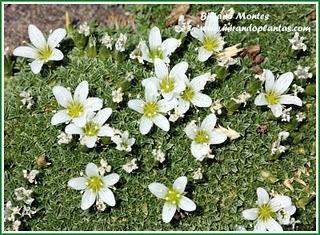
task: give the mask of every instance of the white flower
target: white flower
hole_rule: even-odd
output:
[[[280,224],[285,225],[289,225],[290,223],[291,216],[296,212],[296,207],[293,205],[291,205],[280,209],[277,213],[277,220],[278,220]]]
[[[211,12],[207,17],[205,24],[202,28],[195,28],[197,27],[192,28],[191,33],[192,36],[197,39],[202,43],[202,47],[198,48],[198,59],[202,62],[207,60],[211,56],[215,53],[222,51],[223,47],[225,43],[223,39],[220,34],[219,21],[218,17],[215,13]]]
[[[292,104],[299,106],[302,106],[302,102],[300,98],[296,96],[292,95],[288,95],[284,94],[289,87],[292,82],[293,78],[293,73],[289,72],[282,75],[276,80],[275,80],[274,76],[270,70],[266,70],[266,78],[265,87],[266,93],[261,93],[256,97],[255,102],[256,106],[261,106],[266,105],[270,108],[272,112],[275,117],[279,117],[281,114],[283,109],[283,105]]]
[[[178,19],[178,26],[177,24],[174,28],[175,32],[180,33],[182,33],[186,34],[190,31],[192,27],[191,22],[193,21],[189,20],[185,20],[185,19],[184,15],[180,15]]]
[[[100,175],[103,175],[107,172],[111,172],[111,165],[108,164],[107,161],[103,160],[105,159],[100,159],[100,167],[98,169]]]
[[[11,201],[8,201],[5,206],[4,212],[4,216],[5,222],[8,221],[15,221],[16,217],[16,215],[21,215],[20,212],[21,208],[17,207],[13,207]]]
[[[101,212],[105,211],[106,208],[106,204],[102,201],[104,200],[98,199],[96,202],[96,206],[97,210]]]
[[[159,29],[158,27],[154,27],[150,30],[149,37],[149,47],[147,46],[145,41],[140,41],[140,48],[142,55],[142,59],[151,63],[153,63],[156,58],[163,60],[165,63],[169,64],[170,60],[169,57],[176,49],[179,45],[180,45],[181,41],[174,38],[169,38],[162,42],[161,34]]]
[[[185,83],[188,80],[186,74],[185,74],[189,65],[185,62],[182,62],[176,65],[169,71],[169,70],[166,64],[161,60],[156,58],[154,61],[155,75],[155,77],[153,77],[143,80],[142,83],[144,85],[149,82],[151,82],[155,85],[158,90],[160,90],[162,95],[165,99],[170,100],[173,98],[175,98],[178,94],[184,90],[186,86]]]
[[[24,205],[22,209],[21,217],[25,216],[29,216],[27,217],[32,218],[32,214],[33,215],[38,212],[36,211],[38,210],[31,210],[33,209],[29,206]]]
[[[277,141],[273,142],[271,150],[271,154],[273,155],[277,153],[281,153],[280,154],[285,152],[287,148],[286,147],[281,145],[281,142],[287,140],[290,134],[288,133],[290,132],[285,131],[281,131],[278,135]]]
[[[19,231],[19,228],[21,224],[21,221],[19,220],[15,220],[12,225],[12,230],[15,231]]]
[[[292,107],[287,108],[289,109],[283,109],[281,115],[281,121],[286,122],[290,122],[291,119],[290,112],[292,109]]]
[[[133,80],[134,79],[134,75],[133,72],[128,72],[125,78],[125,80],[129,81],[129,82]]]
[[[116,148],[118,150],[127,152],[131,152],[132,148],[132,146],[135,142],[135,138],[129,138],[129,133],[128,131],[124,131],[123,133],[113,135],[111,138],[112,141],[117,145]]]
[[[106,48],[112,50],[113,40],[110,35],[106,32],[100,40],[101,44],[105,46]]]
[[[305,118],[306,120],[306,115],[302,112],[298,112],[300,113],[296,114],[296,119],[298,122],[302,122]]]
[[[25,204],[30,205],[31,205],[34,200],[35,199],[31,197],[31,196],[33,192],[32,190],[26,190],[25,188],[21,187],[20,188],[16,188],[14,192],[16,197],[17,201],[23,201]]]
[[[125,50],[125,46],[127,39],[127,35],[125,34],[120,33],[120,35],[118,39],[115,44],[115,49],[120,52],[126,51]]]
[[[83,34],[85,36],[89,36],[90,34],[90,27],[86,21],[84,22],[83,23],[79,25],[78,29],[78,33]]]
[[[180,94],[178,99],[179,103],[177,108],[178,112],[183,114],[187,112],[189,109],[191,104],[197,107],[210,107],[212,103],[212,99],[207,95],[201,92],[204,88],[206,84],[209,79],[210,75],[208,72],[207,74],[201,75],[196,77],[190,81],[187,77],[185,81],[186,86],[185,88]]]
[[[163,163],[165,160],[165,156],[164,152],[160,149],[160,147],[157,149],[153,149],[152,152],[153,157],[154,155],[155,160],[161,162],[159,163]]]
[[[130,173],[135,170],[139,168],[137,164],[136,165],[137,159],[135,158],[134,157],[131,161],[122,166],[122,169],[126,171],[128,173]]]
[[[286,131],[281,131],[280,133],[279,131],[278,138],[279,141],[283,141],[287,140],[290,135],[290,133]]]
[[[294,37],[292,39],[288,39],[289,41],[292,45],[292,49],[295,50],[301,50],[306,51],[307,47],[305,43],[303,43],[304,39],[304,37],[299,37],[299,33],[297,32],[295,32]]]
[[[113,136],[113,130],[107,123],[105,126],[105,123],[108,119],[112,113],[112,109],[110,108],[104,108],[96,113],[96,114],[93,112],[87,113],[85,124],[83,126],[79,126],[77,125],[72,123],[67,126],[66,125],[65,132],[68,134],[76,135],[80,135],[80,143],[87,146],[89,148],[93,148],[98,140],[98,137],[105,137],[105,136],[109,137]]]
[[[304,87],[303,89],[302,87],[295,84],[293,84],[292,87],[294,89],[292,89],[294,96],[296,96],[300,93],[304,93],[305,89],[304,91]]]
[[[295,70],[294,73],[297,77],[299,79],[303,79],[312,78],[313,75],[311,74],[313,73],[309,73],[309,71],[310,67],[305,67],[303,68],[302,66],[298,65],[296,72]]]
[[[60,134],[57,136],[58,140],[58,144],[60,145],[63,144],[67,144],[71,142],[72,140],[72,135],[70,134],[68,134],[62,131],[59,131]]]
[[[172,219],[176,211],[177,210],[181,209],[185,211],[194,211],[196,208],[196,204],[191,200],[184,195],[185,188],[187,183],[187,177],[181,176],[174,181],[172,187],[168,188],[164,185],[160,183],[151,183],[148,187],[151,193],[155,195],[157,198],[166,200],[162,212],[162,219],[165,223],[169,223]]]
[[[27,109],[32,109],[30,108],[34,105],[34,101],[32,96],[31,95],[30,91],[23,91],[18,95],[22,98],[21,101],[24,106],[26,106]]]
[[[95,203],[96,199],[100,199],[108,205],[113,207],[116,203],[114,195],[110,188],[119,181],[120,177],[119,175],[115,173],[109,174],[106,176],[99,174],[98,167],[94,163],[90,163],[86,165],[85,176],[81,177],[74,178],[68,181],[68,186],[76,190],[85,190],[82,196],[81,205],[81,209],[86,210],[92,206]]]
[[[214,114],[220,115],[222,112],[223,105],[221,104],[221,100],[218,100],[214,101],[210,108],[210,111]]]
[[[62,123],[66,123],[72,120],[76,125],[81,126],[85,124],[87,112],[91,112],[100,110],[102,108],[103,102],[100,98],[87,98],[89,92],[88,83],[87,81],[84,81],[79,84],[75,90],[73,97],[69,90],[61,86],[57,86],[53,87],[53,93],[59,105],[66,109],[64,109],[59,111],[52,117],[51,122],[52,125],[56,125]]]
[[[34,184],[32,183],[37,184],[36,178],[37,176],[40,172],[37,170],[31,170],[28,174],[28,171],[27,170],[23,170],[23,177],[29,181],[29,183]]]
[[[32,24],[28,26],[28,32],[30,40],[33,45],[25,46],[21,46],[15,49],[12,53],[16,56],[19,56],[29,58],[34,60],[30,65],[31,69],[34,74],[38,74],[41,70],[43,64],[49,61],[57,61],[62,60],[64,56],[60,50],[56,48],[66,35],[66,30],[62,28],[59,28],[55,30],[49,35],[47,41],[43,34],[36,26]]]
[[[173,99],[169,101],[164,99],[158,101],[158,97],[159,95],[156,87],[153,83],[147,82],[145,85],[145,99],[146,101],[138,99],[130,100],[128,103],[128,107],[144,115],[142,117],[140,120],[140,133],[144,135],[148,133],[151,129],[154,123],[160,128],[165,131],[169,131],[170,127],[170,124],[166,117],[163,114],[175,108],[177,104],[176,100]]]
[[[228,67],[237,63],[238,63],[238,59],[236,58],[229,57],[225,56],[220,56],[217,58],[217,62],[219,66],[228,68]]]
[[[138,59],[139,63],[144,64],[144,61],[142,55],[142,48],[145,47],[146,44],[145,41],[140,39],[139,43],[135,49],[130,53],[129,58],[132,59]]]
[[[203,177],[203,170],[200,168],[198,168],[197,171],[195,171],[192,177],[193,177],[193,179],[197,180],[201,180]]]
[[[112,98],[113,102],[118,103],[119,103],[123,101],[123,97],[124,93],[123,94],[122,89],[121,87],[116,90],[113,90],[112,93]]]
[[[235,13],[235,10],[233,8],[229,8],[228,10],[223,7],[220,13],[220,16],[222,20],[224,20],[228,21],[232,19]]]
[[[257,190],[257,194],[258,198],[257,203],[257,208],[247,209],[242,212],[242,216],[247,220],[253,220],[257,222],[254,228],[254,231],[272,231],[274,232],[283,231],[281,226],[275,219],[277,212],[283,208],[289,207],[292,203],[290,198],[286,196],[276,196],[270,200],[268,193],[264,189],[259,187]]]
[[[223,133],[219,132],[214,128],[216,124],[217,119],[215,115],[214,114],[210,114],[203,120],[200,126],[198,126],[193,122],[188,124],[184,130],[188,137],[193,140],[191,146],[191,152],[192,154],[197,160],[202,161],[206,155],[210,154],[210,145],[213,144],[220,144],[224,142],[227,138],[227,136]]]
[[[229,139],[230,137],[230,140],[234,140],[239,138],[241,136],[239,132],[238,134],[238,132],[234,130],[229,127],[225,128],[219,125],[218,129],[217,127],[216,130],[217,131],[218,131],[225,134]]]
[[[241,93],[240,96],[239,94],[237,98],[230,98],[234,101],[239,104],[244,104],[243,106],[245,107],[247,103],[247,100],[252,97],[251,96],[249,93],[245,92]]]

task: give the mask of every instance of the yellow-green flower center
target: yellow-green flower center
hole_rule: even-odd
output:
[[[161,80],[160,85],[161,90],[165,92],[165,93],[169,93],[169,92],[173,91],[173,90],[175,87],[175,81],[171,78],[168,77],[168,78]]]
[[[269,203],[265,203],[267,204],[264,204],[258,207],[258,219],[263,220],[261,221],[265,221],[275,216],[275,212],[272,209],[271,205]]]
[[[191,101],[195,94],[194,90],[190,87],[186,87],[185,91],[182,92],[181,97],[183,99],[187,101]]]
[[[195,142],[199,144],[201,144],[208,143],[209,139],[209,136],[207,132],[203,130],[198,130],[196,133],[196,135],[194,139]]]
[[[98,133],[100,129],[100,127],[96,124],[95,123],[90,121],[91,122],[87,122],[83,128],[83,130],[86,136],[96,136]]]
[[[145,116],[149,118],[151,118],[157,115],[158,111],[159,111],[159,107],[157,103],[155,102],[149,102],[145,103],[143,110]]]
[[[47,44],[46,46],[38,51],[38,55],[39,59],[43,60],[47,62],[51,56],[53,52],[53,51]]]
[[[73,101],[68,105],[67,110],[67,112],[70,117],[75,118],[80,116],[84,110],[84,105],[77,101]]]
[[[212,37],[210,37],[206,36],[205,38],[204,36],[203,42],[203,46],[206,50],[211,51],[212,51],[216,50],[219,44],[218,45],[218,40],[216,38]]]
[[[86,184],[89,189],[94,192],[98,192],[103,188],[104,184],[102,178],[98,176],[92,176],[87,179]]]
[[[167,192],[165,196],[165,200],[170,203],[176,205],[178,205],[181,199],[181,193],[180,193],[174,189],[172,188],[170,188]]]
[[[164,54],[161,48],[159,47],[157,48],[151,49],[149,52],[149,57],[153,60],[157,58],[162,59],[164,58]]]
[[[272,91],[268,91],[265,96],[268,103],[268,104],[273,105],[278,104],[280,99],[280,95],[275,92],[276,91],[270,90]]]

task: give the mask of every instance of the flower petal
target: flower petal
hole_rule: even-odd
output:
[[[176,206],[170,203],[166,202],[163,207],[162,212],[162,218],[163,222],[168,223],[171,221],[176,211]]]
[[[157,99],[159,95],[158,90],[154,83],[150,82],[146,82],[145,87],[145,98],[147,102],[155,102]]]
[[[194,142],[192,142],[191,147],[191,152],[194,157],[198,160],[201,161],[205,155],[209,154],[210,150],[210,148],[208,144],[198,144]]]
[[[102,136],[112,137],[114,134],[113,128],[112,128],[108,125],[104,125],[106,126],[102,126],[97,134],[97,136],[99,136],[104,137]]]
[[[154,194],[157,198],[164,199],[166,194],[168,190],[168,188],[164,185],[160,183],[152,183],[148,185],[148,187],[151,193]]]
[[[31,71],[35,74],[41,73],[40,72],[44,63],[44,61],[43,60],[39,60],[38,59],[34,60],[34,61],[30,63]]]
[[[94,122],[100,125],[101,126],[106,122],[112,113],[112,109],[110,108],[105,108],[101,110],[97,112],[97,113],[93,119],[91,120]]]
[[[269,105],[274,116],[278,118],[279,117],[281,116],[283,107],[282,106],[281,104],[277,104],[275,105]]]
[[[216,131],[212,131],[211,133],[210,144],[220,144],[226,141],[227,137],[224,133]]]
[[[209,59],[209,57],[214,53],[211,51],[209,51],[204,48],[205,47],[202,47],[198,48],[198,60],[202,62],[203,62]]]
[[[118,174],[114,173],[110,174],[106,175],[108,176],[103,177],[103,182],[108,186],[112,186],[118,182],[120,178],[120,176]]]
[[[145,102],[142,100],[136,99],[132,99],[134,100],[129,100],[128,103],[128,107],[133,110],[142,114],[143,114],[144,106]]]
[[[95,176],[99,176],[99,173],[97,165],[96,165],[93,163],[88,163],[86,167],[85,172],[88,177]]]
[[[217,118],[215,114],[209,114],[209,115],[205,117],[206,118],[202,121],[201,126],[201,128],[207,130],[213,130],[216,124]]]
[[[41,49],[45,47],[46,45],[46,40],[42,32],[34,25],[30,24],[28,27],[28,32],[30,40],[32,43],[36,48]]]
[[[294,76],[292,72],[288,72],[284,74],[283,74],[275,81],[274,88],[279,94],[282,94],[288,89],[294,78]]]
[[[154,65],[155,73],[157,78],[163,80],[161,79],[166,79],[168,76],[168,68],[166,64],[161,60],[157,58],[154,61]]]
[[[275,82],[275,79],[273,73],[269,70],[265,70],[265,78],[266,76],[265,85],[265,89],[267,93],[270,90],[272,90]]]
[[[202,29],[197,27],[193,27],[191,30],[190,35],[191,33],[191,36],[197,39],[202,42],[204,38],[204,34]]]
[[[242,217],[243,215],[244,219],[249,220],[256,220],[258,216],[258,208],[254,208],[250,209],[247,209],[242,212]]]
[[[148,133],[149,133],[149,132],[151,129],[153,125],[153,123],[150,119],[143,116],[140,120],[140,125],[139,129],[141,134],[144,135]]]
[[[299,97],[291,95],[281,95],[280,98],[280,104],[293,104],[298,106],[302,106],[302,101]]]
[[[106,187],[102,189],[99,193],[99,198],[103,201],[110,206],[114,207],[116,203],[115,198],[113,192],[108,188]]]
[[[192,104],[198,107],[210,107],[212,103],[212,99],[207,95],[203,94],[199,92],[197,92],[193,95],[195,96],[191,99]]]
[[[268,105],[265,95],[265,93],[261,93],[255,98],[255,102],[254,100],[255,105],[259,106]]]
[[[84,113],[82,113],[81,116],[77,117],[72,119],[72,121],[75,125],[79,127],[83,127],[86,123],[86,114]]]
[[[70,124],[65,127],[65,131],[67,134],[82,135],[83,135],[83,131],[82,128],[78,127],[78,126],[72,123]]]
[[[279,231],[283,231],[283,230],[280,224],[277,222],[272,218],[268,220],[265,223],[265,225],[268,231],[279,232]]]
[[[78,102],[84,103],[86,101],[89,91],[89,86],[87,81],[81,81],[83,82],[79,83],[75,90],[74,95],[73,97],[75,101],[80,101]]]
[[[183,80],[182,77],[186,72],[188,68],[188,63],[186,62],[181,62],[177,64],[171,69],[169,76],[173,78]]]
[[[169,131],[170,127],[170,124],[167,118],[161,114],[157,114],[153,119],[154,124],[160,128],[165,131]]]
[[[48,60],[55,61],[59,61],[63,59],[64,57],[63,53],[58,49],[54,48],[51,55]]]
[[[81,208],[82,210],[86,210],[91,207],[94,203],[96,199],[96,193],[93,192],[89,190],[86,190],[83,195],[82,197],[81,204]]]
[[[149,46],[151,50],[161,46],[162,41],[161,34],[159,28],[155,26],[156,27],[154,27],[150,30],[149,37]]]
[[[52,91],[59,105],[60,105],[65,108],[67,108],[69,104],[69,103],[73,101],[72,96],[69,90],[64,87],[60,86],[57,86],[53,87]]]
[[[179,192],[182,193],[185,191],[185,188],[187,184],[187,180],[188,181],[186,176],[182,176],[178,178],[174,181],[173,186],[173,188]]]
[[[54,115],[51,120],[51,125],[57,125],[59,124],[68,122],[70,119],[69,115],[67,114],[66,110],[61,110],[54,114]]]
[[[209,13],[205,22],[203,29],[205,33],[206,34],[210,36],[211,35],[213,35],[219,32],[220,28],[219,27],[219,19],[217,15],[213,12],[212,12],[210,13]]]
[[[189,110],[190,106],[190,102],[180,99],[179,102],[179,103],[176,109],[178,113],[183,114],[187,112]]]
[[[198,128],[196,124],[194,123],[190,123],[185,127],[184,131],[189,138],[193,140],[195,138],[196,134],[196,133],[198,130]]]
[[[266,227],[266,223],[264,221],[260,220],[258,220],[256,225],[255,226],[253,231],[266,231],[267,230]]]
[[[163,51],[165,55],[169,55],[170,56],[176,49],[179,45],[180,45],[181,41],[174,38],[169,38],[167,39],[163,42],[161,46]]]
[[[103,100],[99,98],[93,97],[89,98],[85,101],[85,109],[88,111],[96,111],[101,109],[103,105]]]
[[[282,208],[288,207],[292,205],[292,202],[290,197],[286,196],[276,196],[270,200],[270,204],[273,210],[274,211],[276,212]]]
[[[86,184],[86,179],[83,177],[76,177],[78,178],[73,178],[68,181],[68,186],[76,190],[82,190],[86,189],[87,185]]]
[[[57,28],[59,29],[56,29],[49,35],[48,40],[48,44],[51,48],[55,48],[63,39],[66,35],[66,30],[62,28]]]
[[[14,57],[15,56],[18,56],[32,59],[36,59],[38,57],[38,53],[37,52],[34,48],[27,46],[21,46],[16,48],[15,48],[13,52]]]
[[[256,193],[257,191],[257,196],[258,200],[257,201],[258,205],[262,205],[268,203],[269,201],[269,195],[266,190],[260,187],[258,189],[257,187]]]
[[[179,203],[179,207],[185,211],[194,211],[196,208],[196,204],[190,199],[184,196],[183,195]]]
[[[163,99],[158,102],[159,108],[159,112],[164,113],[166,113],[173,109],[177,106],[178,102],[176,99],[167,100]]]
[[[209,79],[210,75],[211,74],[207,73],[196,77],[191,80],[190,84],[192,88],[196,91],[200,91],[203,90],[206,84]]]
[[[97,140],[97,136],[84,136],[81,141],[81,142],[85,144],[87,148],[91,148],[95,147],[95,145],[98,139]]]

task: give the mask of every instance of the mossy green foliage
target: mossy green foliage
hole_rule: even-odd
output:
[[[191,140],[182,132],[188,121],[202,119],[211,112],[206,107],[197,111],[192,107],[185,117],[172,124],[168,133],[154,127],[148,135],[142,136],[139,132],[138,121],[141,115],[127,108],[128,94],[135,98],[138,94],[143,95],[142,80],[150,76],[154,68],[149,64],[142,65],[135,61],[129,60],[128,55],[138,43],[140,38],[147,39],[150,28],[155,25],[161,29],[163,37],[175,36],[174,28],[166,28],[164,20],[172,9],[171,5],[127,5],[127,9],[136,16],[136,30],[122,29],[117,31],[99,26],[95,30],[100,36],[106,30],[112,35],[117,35],[121,32],[128,33],[128,48],[123,62],[117,62],[110,57],[104,61],[98,58],[88,58],[83,51],[70,46],[70,39],[61,44],[66,58],[61,63],[45,66],[40,75],[32,74],[26,60],[18,58],[15,67],[14,79],[5,79],[5,201],[10,200],[14,201],[14,189],[21,186],[34,189],[36,204],[40,210],[34,217],[26,222],[26,229],[37,230],[234,230],[236,225],[244,225],[249,229],[249,222],[240,217],[243,210],[255,206],[257,187],[263,187],[269,192],[273,191],[291,197],[298,209],[294,217],[302,222],[297,228],[301,230],[315,230],[315,200],[313,194],[316,190],[316,164],[314,152],[315,138],[316,108],[315,95],[299,95],[305,103],[301,108],[295,106],[291,112],[292,120],[299,111],[306,113],[307,117],[303,124],[281,122],[273,118],[269,109],[258,107],[253,104],[255,93],[245,108],[241,107],[230,115],[225,112],[218,118],[218,124],[225,127],[229,126],[242,134],[241,138],[213,147],[214,159],[198,162],[191,154],[190,148]],[[107,139],[103,141],[108,145],[101,145],[91,150],[87,150],[75,141],[67,145],[57,145],[58,130],[63,130],[64,124],[57,127],[50,125],[50,120],[53,115],[53,111],[59,109],[52,92],[53,85],[61,85],[74,89],[82,80],[88,80],[90,95],[104,98],[104,107],[112,107],[113,113],[108,121],[112,127],[127,131],[137,139],[131,153],[126,153],[116,150],[114,145]],[[307,23],[304,18],[315,7],[311,5],[233,5],[234,9],[239,12],[271,14],[269,21],[249,20],[234,21],[236,25],[262,24],[311,26],[311,32],[301,33],[306,39],[308,50],[302,55],[298,55],[292,50],[288,39],[293,37],[294,33],[276,32],[257,33],[253,32],[230,32],[224,35],[228,47],[241,42],[244,46],[259,44],[265,59],[260,66],[277,74],[296,70],[297,65],[310,66],[315,75],[315,23]],[[112,171],[120,174],[121,178],[115,192],[116,206],[101,213],[92,208],[85,212],[80,209],[81,194],[67,187],[67,183],[70,178],[77,177],[89,162],[99,163],[101,158],[106,159],[112,166]],[[173,220],[169,225],[161,222],[161,212],[163,203],[151,194],[146,186],[154,181],[161,182],[169,186],[178,177],[184,175],[188,177],[187,194],[197,205],[197,210],[179,221]],[[239,65],[233,66],[227,77],[206,86],[204,93],[209,94],[214,100],[219,99],[225,104],[256,83],[249,58],[242,58]],[[215,72],[218,68],[213,58],[204,63],[198,61],[195,49],[198,45],[198,41],[189,36],[171,57],[172,65],[185,60],[189,63],[188,73],[193,77],[208,72]],[[38,185],[28,185],[22,174],[22,169],[36,169],[35,158],[44,153],[53,164],[42,169]],[[285,130],[290,131],[291,137],[286,143],[289,148],[287,152],[275,159],[271,158],[271,145],[276,139],[279,132]],[[127,72],[133,72],[135,77],[129,86],[125,86],[125,100],[118,105],[112,102],[111,92],[124,83]],[[36,102],[31,111],[20,107],[19,93],[25,89],[31,90]],[[285,179],[293,177],[299,169],[306,169],[310,175],[302,174],[301,178],[306,184],[293,183],[294,191],[290,191],[283,183]],[[138,158],[140,169],[129,175],[120,167],[132,158]],[[201,10],[209,10],[220,12],[222,5],[191,5],[191,15]],[[160,145],[166,154],[166,161],[159,165],[151,154],[152,150]],[[200,166],[204,171],[204,179],[200,181],[193,180],[192,175]],[[265,134],[257,134],[256,129],[262,123],[267,123],[269,131]],[[315,76],[306,83],[315,85]],[[292,229],[284,226],[286,230]]]

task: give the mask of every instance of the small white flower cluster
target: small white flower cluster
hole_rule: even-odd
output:
[[[90,35],[90,27],[86,21],[84,22],[78,26],[78,30],[77,30],[79,34],[82,34],[87,37],[88,36]]]
[[[21,98],[22,106],[20,106],[20,108],[23,106],[26,106],[27,109],[32,109],[30,108],[34,105],[34,101],[30,91],[22,91],[19,95],[22,99]]]
[[[118,103],[122,102],[123,101],[123,97],[124,93],[123,94],[122,89],[120,86],[117,90],[113,90],[112,93],[112,98],[113,102]]]
[[[144,64],[144,60],[142,56],[142,50],[143,46],[147,43],[145,41],[140,39],[139,43],[138,44],[134,50],[130,53],[129,58],[133,60],[137,59],[140,64]]]
[[[306,119],[306,115],[302,112],[298,112],[300,113],[296,114],[296,119],[298,122],[302,122]]]
[[[220,115],[222,114],[222,110],[223,106],[221,103],[221,100],[217,100],[215,101],[214,101],[210,108],[210,110],[213,114]]]
[[[301,50],[306,51],[307,49],[307,47],[305,43],[303,43],[304,39],[304,37],[300,37],[298,32],[295,32],[294,37],[292,39],[288,39],[289,41],[292,45],[292,49],[295,50]]]
[[[130,173],[139,168],[137,164],[136,165],[137,160],[138,159],[134,158],[133,159],[124,165],[123,164],[122,169],[128,173]]]
[[[101,44],[107,48],[107,49],[112,50],[113,44],[113,40],[111,36],[106,32],[101,38],[100,40]]]
[[[281,121],[284,122],[290,122],[291,119],[290,112],[292,109],[292,107],[288,107],[290,108],[284,109],[283,108],[282,113],[280,117],[281,117]]]
[[[180,109],[175,108],[172,113],[170,110],[169,115],[169,121],[172,122],[176,122],[179,118],[183,118],[184,116],[185,115],[178,110]]]
[[[152,155],[154,156],[155,160],[161,162],[159,163],[163,163],[165,160],[165,153],[161,150],[161,146],[160,146],[157,148],[152,150]]]
[[[202,168],[198,168],[197,171],[194,172],[192,178],[196,180],[201,180],[203,177],[203,172]]]
[[[126,75],[125,80],[130,82],[131,81],[134,79],[134,75],[133,72],[128,72]]]
[[[58,142],[59,145],[64,144],[69,144],[72,140],[72,134],[68,134],[62,131],[59,131],[59,135],[57,136]]]
[[[24,170],[22,171],[23,173],[23,177],[28,180],[29,183],[33,184],[37,184],[37,182],[36,178],[37,176],[40,172],[37,170],[31,170],[28,174],[28,170]]]
[[[127,35],[122,33],[120,33],[120,35],[115,44],[115,47],[116,51],[122,52],[125,51],[126,48],[125,47],[127,40]]]
[[[111,165],[108,164],[106,160],[102,159],[100,159],[100,167],[98,169],[100,175],[105,175],[103,174],[111,172],[111,167],[112,169]]]
[[[313,74],[309,72],[310,67],[303,67],[299,65],[298,66],[296,71],[294,71],[294,73],[298,79],[303,79],[305,80],[309,78],[312,78]]]
[[[178,19],[178,26],[177,24],[174,28],[175,32],[180,33],[182,33],[187,34],[192,28],[191,22],[193,21],[189,20],[186,20],[184,15],[180,15]]]
[[[293,84],[292,86],[292,90],[295,97],[296,96],[300,93],[304,93],[305,89],[304,91],[304,87],[303,89],[302,87],[297,85],[298,84]]]
[[[235,12],[234,8],[225,9],[224,7],[223,7],[220,13],[220,19],[224,21],[230,21],[233,17],[235,13]]]
[[[288,148],[282,145],[281,146],[281,142],[286,141],[290,134],[288,133],[290,132],[282,131],[278,134],[278,137],[276,141],[272,144],[271,153],[273,155],[279,153],[279,154],[284,153],[287,149]]]
[[[119,130],[114,130],[114,134],[111,138],[112,141],[117,145],[116,148],[118,150],[127,152],[131,152],[132,148],[132,146],[135,142],[135,138],[129,138],[129,132],[127,131],[122,132]]]
[[[234,101],[239,104],[243,104],[244,108],[246,106],[247,102],[248,99],[251,98],[251,95],[245,91],[246,92],[244,92],[237,96],[239,97],[235,98],[230,98]]]

